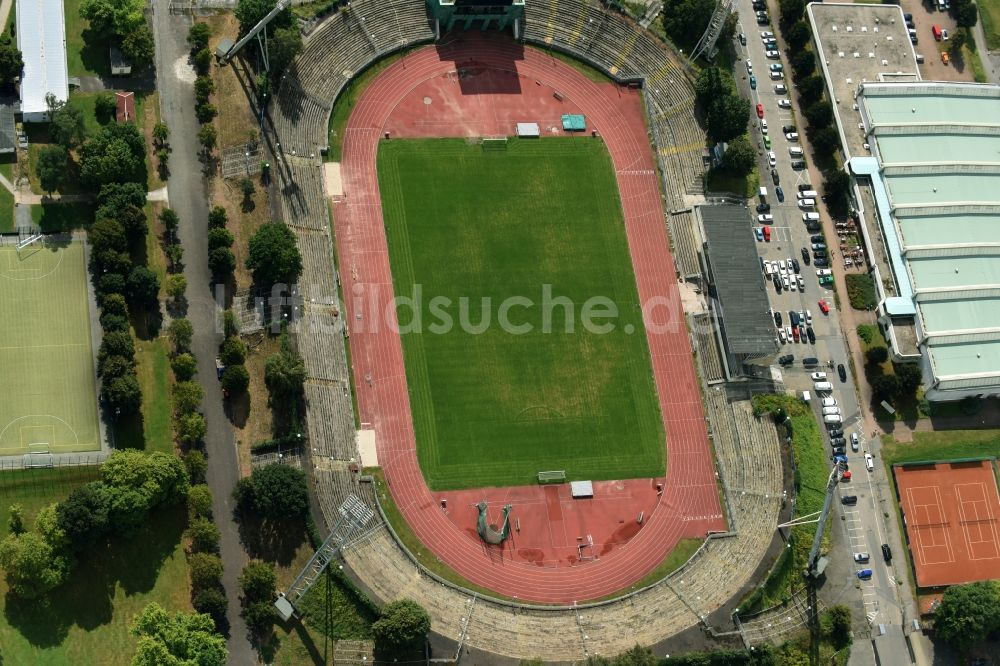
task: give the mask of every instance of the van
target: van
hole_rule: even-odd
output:
[[[932,25],[932,33],[936,41],[942,41],[942,31],[941,27],[937,25]],[[939,3],[943,3],[943,0],[939,0]]]
[[[770,74],[769,75],[771,80],[782,80],[783,76],[782,72],[778,71],[773,71],[773,70],[768,73]]]
[[[803,198],[798,200],[798,206],[801,208],[811,208],[815,207],[815,199],[811,198]]]
[[[801,157],[805,154],[802,148],[798,146],[790,146],[788,149],[791,156],[796,158]]]
[[[843,420],[842,419],[841,415],[837,414],[830,414],[824,416],[824,423],[829,424],[841,424]]]
[[[798,191],[798,198],[810,198],[815,199],[819,196],[817,191],[808,189]]]
[[[814,385],[814,390],[818,392],[831,392],[833,389],[832,383],[828,382],[816,382]]]
[[[921,54],[915,54],[916,62],[918,64],[923,64],[925,59],[923,58],[925,57]]]
[[[869,453],[865,453],[865,462],[867,470],[870,472],[874,470],[873,456]]]
[[[803,391],[802,394],[802,400],[808,404],[811,400],[811,396],[809,391]]]
[[[801,192],[808,190],[810,190],[812,186],[808,183],[803,183],[798,185],[798,191]]]
[[[820,217],[819,213],[815,212],[808,212],[802,214],[802,218],[804,222],[816,222],[820,221]]]
[[[823,407],[821,412],[825,415],[839,415],[840,411],[838,407],[833,406],[831,407]]]
[[[760,186],[758,191],[758,195],[761,203],[765,203],[767,195],[767,187]]]

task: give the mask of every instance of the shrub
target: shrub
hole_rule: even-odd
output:
[[[873,365],[879,365],[888,360],[889,354],[887,348],[883,346],[876,347],[873,347],[867,350],[866,355],[866,362]]]
[[[187,445],[192,445],[202,441],[207,431],[207,425],[204,418],[200,413],[195,412],[180,416],[177,421],[176,427],[178,440]]]
[[[213,275],[217,279],[223,279],[234,271],[236,266],[236,261],[235,256],[230,248],[226,247],[219,247],[209,252],[208,264]]]
[[[183,353],[174,357],[171,362],[171,367],[178,381],[188,381],[197,373],[197,366],[196,359],[189,353]]]
[[[192,585],[197,591],[209,588],[216,588],[220,586],[220,580],[223,570],[223,565],[221,559],[218,555],[207,553],[196,553],[187,557]]]
[[[193,606],[197,612],[209,615],[215,623],[217,627],[222,626],[225,622],[226,613],[228,609],[228,601],[223,593],[218,588],[208,588],[200,591],[196,594],[192,601]]]
[[[211,29],[207,23],[197,22],[190,27],[187,39],[194,53],[208,48],[211,34]]]
[[[228,222],[226,209],[221,206],[214,206],[209,214],[208,223],[209,228],[224,228]]]
[[[277,620],[277,616],[275,607],[273,603],[269,601],[256,601],[246,605],[243,612],[243,616],[249,629],[256,634],[260,635],[269,632]]]
[[[184,455],[183,462],[191,483],[196,484],[204,483],[207,470],[207,462],[203,453],[197,450],[191,450]]]
[[[203,397],[204,392],[202,387],[199,383],[192,381],[180,381],[174,385],[173,389],[174,411],[179,415],[185,415],[196,411]]]
[[[166,290],[168,295],[175,299],[179,299],[184,296],[185,290],[186,292],[187,282],[185,276],[180,274],[174,274],[167,277]]]
[[[247,602],[262,601],[272,602],[275,596],[276,584],[276,575],[273,564],[254,560],[245,565],[239,577],[239,582],[243,596]]]
[[[232,246],[234,242],[234,238],[233,234],[223,227],[214,227],[209,229],[207,237],[209,251],[222,247],[228,248]]]
[[[189,513],[193,518],[202,517],[210,517],[212,509],[212,493],[208,486],[204,484],[197,484],[191,486],[188,491],[187,502]]]
[[[172,321],[168,328],[168,332],[176,350],[179,354],[190,350],[190,346],[193,335],[193,327],[187,319],[180,318]]]
[[[870,344],[878,332],[876,325],[866,324],[861,324],[856,327],[856,331],[860,339],[864,341],[866,344]]]
[[[249,385],[249,374],[244,365],[239,364],[226,366],[221,379],[222,388],[227,391],[233,394],[240,394],[246,391]]]
[[[220,536],[219,528],[210,520],[203,517],[193,519],[186,532],[187,537],[191,540],[192,553],[214,553],[218,552]]]
[[[100,122],[106,122],[115,117],[117,110],[117,103],[114,95],[108,92],[102,92],[97,95],[95,99],[95,114]]]
[[[200,123],[205,124],[209,123],[218,115],[218,111],[215,105],[210,103],[201,103],[196,106],[196,116],[199,122]]]
[[[103,330],[106,333],[118,331],[127,331],[129,327],[129,322],[127,318],[118,314],[102,313],[100,317],[100,323]]]
[[[247,350],[246,346],[239,337],[234,336],[226,339],[221,347],[220,354],[220,359],[224,365],[228,366],[233,365],[240,365],[245,362]]]
[[[846,284],[850,303],[853,308],[859,310],[873,310],[877,304],[877,298],[874,280],[870,275],[866,274],[851,273],[846,276]]]
[[[387,604],[382,608],[381,616],[372,626],[372,631],[377,643],[392,654],[400,654],[419,645],[430,630],[431,622],[428,613],[421,606],[411,599],[401,599]]]
[[[210,70],[212,59],[212,53],[207,47],[199,50],[193,55],[193,62],[196,72],[200,75],[207,74]]]

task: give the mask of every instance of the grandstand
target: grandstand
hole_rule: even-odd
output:
[[[727,488],[729,533],[709,539],[692,561],[661,583],[636,592],[626,600],[573,607],[531,607],[476,595],[435,578],[412,560],[384,522],[343,554],[344,562],[378,599],[414,598],[430,612],[435,631],[458,644],[516,658],[581,659],[593,654],[616,654],[638,643],[653,644],[702,622],[747,584],[773,538],[781,501],[781,477],[772,473],[780,463],[780,444],[772,425],[755,419],[745,404],[728,405],[721,390],[708,392],[709,417],[713,427],[721,481]],[[303,283],[314,285],[305,297],[305,314],[294,326],[295,340],[306,364],[307,421],[315,486],[320,507],[331,525],[340,502],[352,492],[376,507],[374,486],[360,482],[350,463],[358,458],[343,327],[333,306],[337,301],[337,277],[333,270],[328,208],[323,190],[321,157],[328,143],[328,119],[333,102],[351,78],[388,53],[435,39],[423,5],[409,0],[354,0],[344,14],[328,18],[311,29],[304,52],[286,74],[270,114],[278,155],[276,166],[281,216],[296,233],[303,251]],[[690,65],[627,18],[586,0],[541,0],[525,4],[524,41],[575,56],[620,81],[642,83],[668,210],[690,227],[690,198],[701,194],[705,139],[694,117]],[[374,146],[378,130],[366,130]],[[674,236],[688,239],[689,228]]]

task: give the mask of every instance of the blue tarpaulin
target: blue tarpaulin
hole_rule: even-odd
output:
[[[561,116],[563,129],[566,131],[583,131],[586,129],[585,118],[583,115],[577,114],[565,114]]]

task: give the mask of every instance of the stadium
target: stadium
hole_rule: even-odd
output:
[[[470,649],[517,658],[572,660],[620,652],[637,643],[655,645],[692,627],[730,626],[726,604],[746,590],[772,541],[782,503],[781,452],[774,429],[705,387],[679,296],[677,266],[693,260],[691,202],[700,198],[705,140],[693,113],[692,74],[681,57],[628,17],[583,0],[479,4],[360,1],[310,27],[304,52],[286,74],[270,111],[282,216],[296,234],[303,257],[305,306],[294,331],[307,367],[307,423],[316,495],[344,566],[379,600],[409,596],[429,610],[435,631],[456,655]],[[592,296],[616,312],[611,332],[570,331],[575,309]],[[346,86],[378,62],[339,136],[331,136],[331,112]],[[676,547],[699,539],[690,559],[667,576],[655,573]],[[504,312],[524,332],[470,330]],[[454,326],[434,331],[445,320],[434,299],[475,304],[442,312]],[[545,310],[545,296],[572,306]]]

